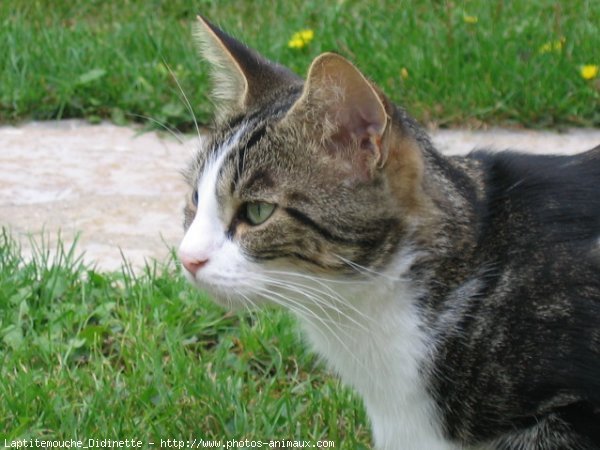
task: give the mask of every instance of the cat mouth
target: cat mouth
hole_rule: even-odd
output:
[[[197,290],[207,294],[213,302],[230,310],[251,309],[260,308],[266,301],[252,289],[247,283],[239,282],[239,280],[226,277],[212,277],[208,279],[199,278],[187,273],[185,275],[187,279]]]

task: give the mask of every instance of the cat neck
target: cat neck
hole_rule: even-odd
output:
[[[487,193],[483,165],[477,158],[458,156],[449,157],[442,154],[435,148],[427,133],[402,109],[394,106],[392,113],[391,134],[392,149],[385,169],[387,179],[391,180],[392,190],[400,206],[399,216],[412,223],[405,224],[405,229],[410,231],[403,239],[402,246],[410,245],[422,253],[416,264],[414,278],[425,284],[442,270],[446,270],[452,265],[451,271],[457,283],[467,278],[473,265],[481,220]]]
[[[366,273],[363,281],[329,282],[328,287],[340,297],[334,306],[313,306],[312,314],[296,313],[314,350],[323,357],[329,367],[338,373],[344,382],[354,387],[362,397],[372,422],[377,449],[390,450],[399,448],[430,449],[453,449],[453,445],[443,438],[435,402],[427,391],[427,376],[423,371],[433,350],[434,343],[425,328],[418,310],[419,299],[423,294],[418,286],[409,279],[410,268],[419,257],[419,252],[413,249],[407,249],[400,252],[383,273]],[[317,284],[323,290],[325,281],[319,280]]]

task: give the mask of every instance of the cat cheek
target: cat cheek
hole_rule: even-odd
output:
[[[209,294],[214,301],[227,309],[236,310],[248,306],[248,299],[252,298],[251,305],[259,301],[256,297],[255,289],[260,287],[260,283],[256,282],[250,286],[248,281],[255,277],[246,259],[236,244],[227,239],[211,256],[193,276],[193,269],[184,271],[187,279],[196,287]]]
[[[227,307],[231,307],[230,295],[234,292],[245,289],[249,275],[248,268],[248,262],[240,250],[239,246],[230,239],[227,239],[224,230],[218,224],[196,217],[182,240],[178,252],[183,268],[183,272],[187,280],[195,286],[212,294],[213,298]],[[228,301],[220,302],[223,298]]]

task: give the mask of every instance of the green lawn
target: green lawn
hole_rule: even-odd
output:
[[[457,2],[388,0],[372,1],[249,1],[171,0],[167,1],[3,0],[0,6],[0,122],[39,119],[85,117],[93,121],[108,117],[118,123],[134,120],[153,123],[157,121],[181,129],[190,129],[193,120],[165,63],[173,70],[201,122],[209,119],[210,103],[206,100],[207,84],[206,67],[197,57],[190,30],[196,14],[200,12],[264,54],[287,65],[303,75],[312,59],[322,51],[335,50],[351,58],[396,101],[406,106],[421,121],[443,125],[513,124],[533,127],[600,126],[600,75],[586,81],[580,73],[582,65],[600,65],[600,3],[596,0],[553,1],[549,0],[478,0]],[[290,49],[287,44],[294,32],[307,28],[314,30],[314,39],[303,49]]]
[[[370,434],[360,400],[323,371],[313,356],[304,349],[293,320],[281,311],[265,311],[250,315],[227,314],[189,287],[174,267],[148,267],[144,274],[135,276],[125,268],[122,273],[101,273],[82,264],[71,248],[64,248],[55,255],[41,248],[32,262],[23,263],[19,250],[6,232],[0,232],[0,442],[23,439],[70,440],[137,438],[147,444],[161,439],[252,440],[287,439],[333,440],[336,448],[369,449]]]

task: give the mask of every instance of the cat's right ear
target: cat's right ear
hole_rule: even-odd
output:
[[[198,41],[201,55],[211,64],[211,75],[213,79],[213,89],[212,94],[217,107],[216,113],[218,118],[222,119],[235,114],[239,114],[267,103],[278,89],[289,85],[302,83],[301,78],[282,66],[267,60],[256,52],[230,36],[199,15],[194,35]]]

